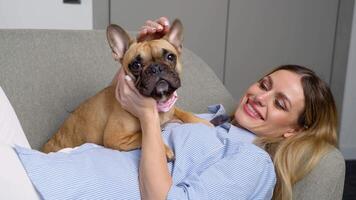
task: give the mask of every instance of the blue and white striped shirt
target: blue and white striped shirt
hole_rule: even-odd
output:
[[[227,123],[214,129],[201,124],[170,124],[164,128],[162,135],[164,140],[175,152],[176,160],[167,164],[173,180],[167,199],[248,199],[271,199],[276,179],[273,164],[268,154],[263,150],[251,143],[255,135]],[[93,144],[85,144],[67,153],[61,152],[46,154],[40,152],[19,147],[15,148],[33,184],[44,199],[126,199],[140,199],[138,176],[138,171],[140,155],[140,149],[128,152],[121,152],[109,149]],[[214,113],[219,113],[224,108],[220,107]]]

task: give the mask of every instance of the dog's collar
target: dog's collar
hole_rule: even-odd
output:
[[[175,91],[172,95],[167,101],[163,102],[157,102],[157,108],[159,112],[168,112],[174,105],[178,98],[177,92]]]

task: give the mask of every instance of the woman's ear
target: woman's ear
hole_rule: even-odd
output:
[[[299,130],[300,129],[291,128],[287,130],[283,135],[284,138],[287,138],[295,135],[298,134]]]

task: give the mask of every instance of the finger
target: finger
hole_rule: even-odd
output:
[[[125,78],[125,80],[130,81],[132,81],[132,78],[128,75],[126,75]]]
[[[144,26],[140,28],[139,35],[142,36],[146,35],[147,34],[147,30],[146,26]]]
[[[117,84],[118,77],[120,70],[121,69],[119,69],[114,76],[112,82],[111,80],[111,85],[115,84],[116,82]]]
[[[122,101],[122,93],[124,92],[125,82],[124,83],[125,72],[123,68],[121,67],[118,72],[117,81],[117,85],[115,91],[115,96],[117,100]]]
[[[121,94],[122,90],[122,83],[121,85],[119,79],[115,88],[115,97],[117,101],[121,104],[122,104],[122,98]]]
[[[122,104],[123,100],[122,101],[122,96],[120,91],[123,91],[118,89],[117,88],[117,92],[115,94],[116,99]]]
[[[150,20],[146,20],[145,25],[146,26],[150,26],[150,24],[154,21]]]
[[[119,96],[122,103],[123,104],[127,104],[125,103],[132,100],[132,98],[136,98],[133,96],[136,96],[135,92],[133,91],[132,90],[128,85],[128,84],[124,79],[122,85],[120,89],[120,94]]]
[[[137,89],[134,83],[131,78],[132,77],[126,76],[125,75],[125,80],[126,84],[132,92],[133,92],[138,96],[142,96]]]
[[[155,21],[164,27],[168,27],[167,26],[169,27],[169,22],[168,18],[163,16],[164,17],[161,17],[157,20]]]
[[[140,42],[144,41],[145,39],[146,36],[147,38],[147,28],[143,26],[143,28],[142,26],[137,36],[137,41]]]
[[[163,29],[163,25],[160,24],[156,22],[149,20],[147,20],[145,26],[147,26],[155,29],[159,31],[162,31]]]
[[[124,69],[123,68],[122,66],[119,70],[118,74],[118,78],[119,80],[123,80],[126,74]]]
[[[147,33],[148,34],[153,34],[157,32],[157,29],[155,27],[147,26],[146,25]]]
[[[142,35],[142,37],[144,37],[148,35],[156,32],[156,29],[152,27],[148,26],[143,26],[142,28],[141,26],[140,35]]]
[[[170,27],[169,21],[167,17],[160,17],[157,21],[157,23],[161,24],[163,27],[163,33],[167,33],[169,31]]]

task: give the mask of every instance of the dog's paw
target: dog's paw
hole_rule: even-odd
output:
[[[171,162],[175,161],[175,158],[176,160],[174,153],[173,155],[169,157],[167,155],[167,162]]]
[[[166,154],[167,162],[171,162],[175,160],[175,154],[174,153],[170,148],[166,146]]]

